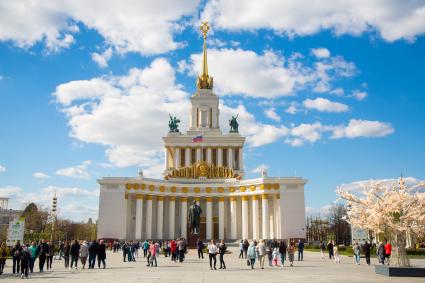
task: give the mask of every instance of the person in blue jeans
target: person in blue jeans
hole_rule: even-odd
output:
[[[96,240],[93,240],[90,245],[89,248],[89,269],[94,269],[99,248],[99,245]]]
[[[283,268],[284,264],[284,263],[286,259],[287,245],[285,241],[283,240],[282,239],[279,245],[279,252],[281,260],[281,264]]]
[[[298,246],[298,261],[301,261],[299,260],[303,261],[303,257],[304,243],[300,240],[299,239]]]

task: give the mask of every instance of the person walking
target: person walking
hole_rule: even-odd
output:
[[[177,244],[179,258],[179,262],[183,262],[184,258],[185,247],[184,243],[183,238],[180,238]]]
[[[47,262],[47,270],[51,269],[52,267],[53,258],[55,250],[54,251],[54,246],[52,241],[49,241],[48,243],[48,247],[49,249],[48,254],[46,258]]]
[[[253,241],[249,245],[247,252],[248,262],[252,269],[254,269],[254,265],[256,260],[257,255],[256,248]]]
[[[370,256],[371,246],[368,241],[365,241],[365,243],[363,247],[363,250],[365,257],[367,265],[370,265]]]
[[[148,252],[149,246],[149,244],[147,240],[146,239],[143,243],[142,247],[143,249],[144,257],[146,257]]]
[[[157,259],[156,257],[157,253],[157,249],[156,244],[152,242],[150,245],[149,249],[150,257],[149,265],[147,265],[153,267],[154,261],[155,263],[155,267],[157,267]]]
[[[334,258],[336,263],[340,263],[339,251],[338,246],[339,245],[333,245],[333,250]]]
[[[323,260],[325,255],[326,246],[324,241],[322,241],[320,245],[321,257]]]
[[[45,239],[42,239],[40,244],[39,245],[38,250],[39,256],[38,254],[39,260],[39,268],[40,272],[44,272],[44,267],[49,250],[48,244],[47,244]]]
[[[103,265],[103,269],[107,268],[106,267],[106,245],[105,245],[103,240],[100,240],[100,242],[98,248],[97,256],[98,262],[98,268],[100,269],[101,262]]]
[[[21,251],[20,259],[21,263],[21,279],[22,279],[25,277],[23,276],[28,277],[29,264],[30,258],[30,253],[27,246],[23,245]]]
[[[0,275],[3,274],[5,264],[6,260],[6,259],[9,255],[9,249],[4,241],[0,245]]]
[[[219,255],[220,265],[220,269],[226,269],[226,266],[224,260],[224,255],[227,249],[227,245],[226,247],[224,240],[221,240],[221,242],[219,246]]]
[[[89,249],[87,243],[87,241],[83,241],[83,242],[80,249],[80,259],[82,266],[83,269],[85,269],[85,265],[89,254]]]
[[[288,257],[290,264],[291,267],[293,267],[294,258],[295,250],[295,244],[292,240],[288,248]]]
[[[214,267],[214,270],[216,270],[216,257],[218,250],[218,249],[216,245],[214,240],[211,240],[210,245],[209,243],[207,249],[208,247],[209,261],[211,271]]]
[[[198,259],[204,258],[203,255],[204,244],[203,243],[201,239],[199,238],[198,237],[197,243]]]
[[[35,242],[33,241],[31,246],[28,249],[30,254],[29,265],[29,269],[30,273],[33,273],[34,264],[37,257],[38,249],[38,248]]]
[[[279,254],[279,248],[277,247],[276,246],[273,250],[272,256],[273,258],[273,263],[276,268],[278,266]]]
[[[77,269],[79,254],[80,249],[80,245],[77,240],[74,240],[74,241],[71,246],[70,251],[71,261],[70,268],[71,270],[75,262],[75,269]]]
[[[287,246],[285,241],[283,240],[281,240],[279,246],[279,251],[281,263],[281,266],[284,267],[284,263],[286,259]]]
[[[63,249],[64,259],[64,264],[65,268],[69,268],[70,258],[70,245],[68,241],[65,241]]]
[[[327,248],[329,255],[329,259],[332,259],[334,255],[333,254],[333,245],[331,241],[329,241],[327,247]]]
[[[249,243],[247,239],[245,239],[243,243],[243,249],[244,257],[246,260],[247,256],[247,251],[250,244]],[[256,244],[254,244],[255,245],[256,247]],[[255,241],[253,242],[255,243]]]
[[[388,266],[390,264],[390,260],[392,249],[392,247],[390,241],[387,241],[384,247],[385,253],[385,261],[383,261],[387,263]]]
[[[20,241],[17,241],[11,251],[12,258],[13,262],[13,274],[18,273],[19,275],[20,271],[21,256],[22,246],[20,245]]]
[[[383,242],[379,242],[379,244],[377,248],[377,255],[379,263],[384,264],[385,264],[385,250]]]
[[[177,258],[176,254],[177,246],[176,241],[174,240],[172,240],[170,244],[171,258],[172,261],[176,262]]]
[[[360,246],[358,242],[356,242],[353,247],[353,252],[355,259],[357,265],[360,265],[360,258],[361,250]]]
[[[243,258],[244,257],[244,253],[243,250],[244,252],[243,240],[240,240],[239,247],[239,252],[240,250],[239,257],[239,258]]]
[[[264,264],[266,253],[266,247],[264,243],[264,240],[262,239],[259,244],[258,244],[256,248],[257,248],[259,262],[260,264],[260,268],[263,269],[264,269]]]
[[[303,241],[300,239],[298,242],[298,261],[303,261],[303,257],[304,245]]]
[[[96,240],[93,240],[89,246],[88,248],[89,254],[89,269],[94,269],[96,261],[96,258],[98,253],[99,245]],[[125,261],[125,253],[124,255],[124,263]],[[123,249],[124,251],[124,246]]]
[[[270,241],[268,241],[266,247],[266,252],[268,260],[269,266],[272,266],[273,253],[272,242]]]

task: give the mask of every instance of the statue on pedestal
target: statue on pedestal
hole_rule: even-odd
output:
[[[237,113],[237,116],[232,116],[232,118],[230,121],[229,119],[230,133],[238,133],[238,127],[239,125],[237,121],[238,115]]]
[[[170,119],[169,124],[169,131],[170,133],[175,132],[179,133],[178,125],[181,121],[177,118],[175,117],[171,117],[173,116],[169,115]]]
[[[193,201],[192,207],[191,205],[189,208],[189,217],[191,233],[194,234],[199,234],[200,221],[201,213],[202,215],[202,210],[200,206],[198,205],[196,201]]]

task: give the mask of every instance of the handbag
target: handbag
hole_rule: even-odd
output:
[[[250,266],[251,264],[249,258],[247,261],[247,266]]]

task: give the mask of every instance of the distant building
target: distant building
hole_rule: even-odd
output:
[[[9,198],[2,197],[1,199],[0,197],[0,230],[6,229],[9,227],[9,223],[20,216],[22,212],[23,211],[19,210],[8,209],[8,204]]]

